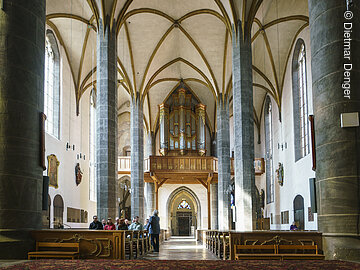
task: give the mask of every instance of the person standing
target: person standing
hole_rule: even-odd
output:
[[[89,229],[98,230],[103,230],[103,226],[101,222],[97,220],[99,219],[98,218],[95,214],[95,216],[93,216],[93,222],[90,223]]]
[[[153,214],[154,215],[150,217],[149,222],[149,232],[151,236],[151,243],[154,249],[154,252],[159,252],[159,243],[160,225],[160,219],[158,216],[158,210],[154,210]]]

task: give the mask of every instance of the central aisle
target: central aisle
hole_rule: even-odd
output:
[[[218,258],[209,251],[206,247],[199,243],[192,237],[187,237],[173,236],[169,240],[164,242],[160,246],[160,252],[156,253],[150,252],[140,259],[162,260],[218,260]]]

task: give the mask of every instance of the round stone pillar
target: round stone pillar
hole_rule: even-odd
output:
[[[44,69],[45,47],[45,0],[26,1],[6,0],[0,10],[0,251],[0,258],[26,258],[26,252],[32,248],[32,240],[26,231],[41,228],[42,203],[42,178],[43,170],[40,163],[40,113],[44,108]]]
[[[316,186],[318,207],[318,230],[323,232],[324,251],[327,259],[360,260],[359,219],[359,162],[360,158],[359,143],[359,127],[341,127],[341,113],[359,112],[360,104],[360,5],[358,1],[353,1],[353,6],[346,7],[346,1],[330,0],[325,1],[309,0],[309,8],[312,73],[312,84],[315,126],[316,154]],[[349,85],[344,85],[345,81]]]
[[[137,93],[131,100],[131,217],[140,216],[140,222],[144,223],[143,217],[145,217],[144,204],[144,142],[143,135],[144,137],[143,114],[143,105],[140,99],[140,95]]]

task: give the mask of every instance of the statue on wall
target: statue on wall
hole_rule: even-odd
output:
[[[57,159],[56,155],[52,154],[47,157],[48,161],[48,169],[47,174],[49,177],[49,186],[51,186],[55,188],[58,188],[58,167],[60,163]]]
[[[75,169],[76,185],[78,186],[81,182],[82,178],[82,174],[83,174],[80,168],[80,164],[78,162],[75,168]]]
[[[279,162],[278,165],[278,169],[276,169],[276,174],[277,180],[280,186],[283,186],[284,177],[284,173],[283,164]]]

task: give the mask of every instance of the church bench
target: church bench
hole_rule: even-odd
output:
[[[36,251],[30,252],[28,252],[28,259],[35,258],[70,258],[72,259],[79,258],[80,251],[79,248],[79,243],[68,243],[46,242],[36,242]]]
[[[284,245],[317,245],[318,254],[322,254],[322,233],[314,231],[261,231],[243,232],[229,231],[229,244],[230,260],[235,260],[235,251],[234,249],[235,245],[277,245],[275,246]],[[281,250],[280,253],[287,254],[295,253],[296,250],[289,251]],[[301,257],[305,259],[308,257],[300,255],[299,258]],[[309,253],[309,251],[304,251],[304,253]],[[287,258],[293,257],[292,255]],[[314,258],[319,258],[323,256],[317,257]],[[297,254],[301,254],[298,251]]]
[[[235,256],[235,260],[247,260],[251,259],[272,260],[281,260],[282,258],[280,254],[277,254],[277,246],[275,245],[236,245],[234,246]]]
[[[128,259],[134,259],[134,255],[133,240],[133,231],[125,231],[125,255],[126,255]]]
[[[279,245],[278,248],[278,253],[281,254],[283,260],[290,260],[294,259],[295,260],[322,260],[326,257],[322,254],[318,254],[318,249],[317,245]],[[302,251],[299,254],[298,251]]]
[[[223,234],[222,242],[223,242],[222,248],[223,260],[225,260],[229,259],[230,255],[229,240],[230,239],[229,232],[225,232],[221,233]]]

